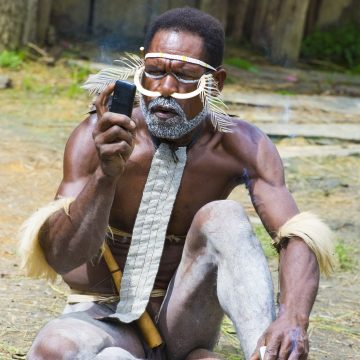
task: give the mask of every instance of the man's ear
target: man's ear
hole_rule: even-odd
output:
[[[226,81],[227,74],[226,70],[224,68],[220,67],[213,75],[216,80],[218,84],[219,91],[222,91],[224,85],[225,79]]]

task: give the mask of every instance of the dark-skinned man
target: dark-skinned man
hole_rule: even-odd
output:
[[[317,293],[319,278],[319,265],[327,272],[331,266],[331,249],[327,227],[311,213],[300,213],[285,184],[282,164],[275,147],[261,131],[246,122],[228,117],[214,106],[226,78],[226,71],[222,66],[224,34],[218,21],[194,8],[173,9],[158,17],[150,26],[145,41],[145,59],[137,61],[134,81],[140,94],[140,107],[134,108],[131,118],[108,111],[108,103],[115,86],[111,83],[95,100],[96,112],[83,121],[72,133],[66,146],[64,160],[64,176],[57,193],[57,200],[40,210],[25,224],[22,248],[24,265],[30,275],[42,275],[50,279],[59,273],[72,291],[62,315],[48,323],[38,334],[29,352],[28,359],[139,359],[153,356],[135,324],[145,309],[150,314],[165,343],[161,354],[171,360],[186,359],[218,359],[211,351],[216,343],[224,312],[233,320],[246,359],[259,360],[259,347],[266,346],[265,359],[306,359],[309,349],[307,330],[310,312]],[[241,205],[226,199],[232,190],[241,183],[247,187],[256,211],[280,252],[280,284],[279,313],[275,315],[271,277],[264,255]],[[101,250],[105,240],[124,275],[119,298]]]

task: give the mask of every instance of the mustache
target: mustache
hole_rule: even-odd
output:
[[[158,107],[161,107],[173,112],[179,115],[183,115],[184,113],[183,109],[181,107],[176,101],[176,100],[172,98],[168,98],[160,96],[150,101],[148,105],[148,110],[151,112]]]

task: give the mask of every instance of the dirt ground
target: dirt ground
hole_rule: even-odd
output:
[[[0,302],[2,319],[0,323],[0,360],[23,359],[36,333],[41,326],[60,312],[65,302],[67,288],[61,283],[51,286],[43,281],[28,279],[19,274],[16,235],[20,225],[35,209],[51,200],[61,179],[63,147],[72,128],[83,118],[89,100],[86,95],[76,91],[68,92],[74,83],[73,70],[61,65],[54,68],[46,68],[37,64],[28,64],[19,71],[5,72],[13,79],[14,89],[0,90],[0,187],[1,191],[0,204]],[[338,242],[337,253],[339,263],[335,274],[329,279],[322,278],[318,296],[312,313],[309,331],[311,342],[310,360],[329,359],[360,359],[360,285],[358,237],[360,233],[360,156],[340,157],[332,156],[320,157],[322,141],[316,143],[319,149],[310,157],[287,158],[284,162],[288,185],[301,209],[316,211],[334,230]],[[228,359],[243,359],[230,321],[225,320],[218,351]],[[244,188],[239,188],[230,196],[245,204],[252,218],[255,216]],[[308,140],[294,138],[278,141],[279,146],[308,146]],[[274,277],[275,289],[277,290],[276,258],[271,257],[270,262]]]

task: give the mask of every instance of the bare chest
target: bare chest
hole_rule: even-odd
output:
[[[227,198],[233,188],[241,182],[241,165],[228,156],[223,156],[216,150],[207,148],[205,149],[198,148],[188,152],[186,164],[173,208],[168,229],[168,234],[182,235],[186,234],[191,224],[193,217],[200,208],[211,201],[223,199]],[[110,224],[123,230],[131,233],[142,198],[145,185],[148,178],[153,153],[136,149],[131,157],[125,172],[118,184],[110,217]]]

